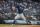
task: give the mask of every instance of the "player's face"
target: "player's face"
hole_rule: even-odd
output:
[[[22,6],[22,3],[19,4]]]

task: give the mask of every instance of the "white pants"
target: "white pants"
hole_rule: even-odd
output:
[[[24,20],[26,20],[25,15],[24,17],[23,13],[19,14],[18,13],[16,17],[15,18],[15,19],[22,18]]]

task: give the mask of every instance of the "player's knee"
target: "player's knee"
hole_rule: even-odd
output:
[[[25,21],[26,21],[26,19],[22,19]]]

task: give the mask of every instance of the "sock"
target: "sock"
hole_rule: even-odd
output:
[[[13,24],[15,24],[16,21],[14,20]]]

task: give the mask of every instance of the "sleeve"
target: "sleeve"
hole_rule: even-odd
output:
[[[17,5],[17,8],[21,7],[19,6],[21,5]]]

